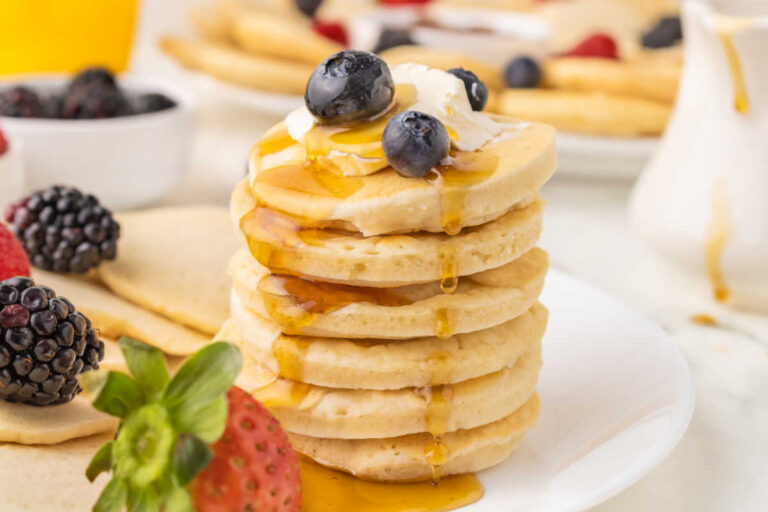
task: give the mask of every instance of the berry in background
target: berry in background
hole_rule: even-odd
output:
[[[507,86],[511,88],[534,88],[538,86],[541,80],[542,76],[541,68],[535,60],[527,56],[523,56],[512,60],[507,66],[505,70],[505,81]]]
[[[613,59],[619,60],[617,44],[610,35],[603,33],[597,33],[588,37],[573,48],[564,54],[565,56],[580,57],[587,57]]]

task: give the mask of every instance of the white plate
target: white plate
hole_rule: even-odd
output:
[[[659,463],[680,440],[687,427],[693,410],[694,392],[686,362],[676,347],[660,328],[636,312],[600,291],[554,269],[549,276],[542,300],[551,310],[550,324],[544,340],[544,363],[539,386],[542,408],[537,426],[527,435],[519,449],[505,463],[478,475],[487,489],[484,498],[461,512],[578,511],[588,509],[629,487]]]
[[[620,179],[624,180],[637,178],[658,147],[660,139],[655,137],[645,138],[627,138],[592,136],[564,133],[560,133],[557,137],[557,144],[559,159],[558,175],[606,179]]]
[[[280,116],[284,116],[304,104],[303,97],[296,95],[274,93],[233,85],[200,72],[196,72],[185,70],[192,88],[199,93],[212,96],[218,99],[259,112]]]

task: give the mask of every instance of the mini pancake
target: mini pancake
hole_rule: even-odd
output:
[[[235,299],[233,322],[240,333],[241,349],[282,377],[319,386],[338,388],[388,390],[457,383],[499,371],[514,364],[523,354],[542,338],[547,322],[547,310],[539,304],[511,321],[483,330],[455,335],[447,339],[432,337],[397,341],[334,339],[283,335],[273,323],[243,308]]]
[[[291,144],[281,150],[264,149],[266,145],[276,144],[275,139],[290,143],[284,123],[280,123],[267,132],[251,152],[250,167],[250,183],[253,196],[263,205],[299,218],[305,226],[360,231],[364,236],[421,231],[457,233],[463,228],[479,225],[498,218],[511,209],[521,207],[536,199],[541,188],[555,172],[557,160],[554,141],[555,131],[549,126],[536,123],[520,123],[517,119],[497,117],[496,121],[508,127],[477,151],[452,153],[453,163],[423,178],[404,177],[390,167],[365,176],[340,176],[327,169],[305,168],[305,153],[297,159],[296,144]],[[356,139],[345,132],[344,137]]]
[[[311,276],[320,280],[357,286],[390,287],[438,281],[446,278],[474,274],[507,264],[533,248],[540,235],[543,201],[537,200],[524,208],[510,211],[498,218],[480,226],[465,229],[454,237],[443,233],[421,233],[366,237],[356,233],[321,230],[284,230],[279,225],[248,221],[244,216],[255,211],[256,204],[249,192],[246,184],[241,182],[232,195],[232,221],[243,225],[242,231],[247,231],[251,251],[259,262],[276,272],[304,276]]]
[[[504,114],[551,124],[561,131],[586,134],[616,136],[658,136],[664,131],[672,109],[671,104],[635,97],[597,92],[568,91],[544,89],[505,89],[498,98],[497,109]]]
[[[117,425],[117,419],[95,410],[86,398],[79,396],[68,403],[54,406],[38,407],[22,404],[6,402],[0,402],[0,443],[11,443],[45,445],[57,444],[73,439],[82,438],[97,434],[113,431]]]
[[[228,260],[238,244],[226,210],[213,207],[174,207],[119,214],[116,218],[122,227],[117,260],[103,263],[99,268],[99,274],[104,283],[117,294],[130,301],[175,321],[210,335],[215,334],[228,316],[229,281],[227,277]]]
[[[572,57],[550,59],[544,65],[542,86],[550,88],[564,90],[593,92],[597,91],[624,96],[643,98],[669,104],[674,103],[677,93],[681,70],[681,66],[662,61],[658,59],[650,61],[626,61]]]
[[[200,71],[228,83],[255,89],[286,94],[303,94],[308,79],[315,66],[272,57],[254,55],[232,46],[216,42],[172,37],[163,37],[160,42],[160,48],[184,67]]]
[[[427,431],[427,419],[430,412],[430,388],[407,388],[399,390],[371,390],[327,388],[280,379],[269,386],[254,393],[255,397],[264,403],[289,431],[315,437],[325,437],[345,439],[359,439],[393,437]],[[451,385],[443,391],[448,403],[441,409],[446,411],[445,432],[472,428],[495,421],[517,409],[534,393],[541,363],[540,343],[517,359],[514,366],[491,374]]]
[[[515,260],[503,266],[459,279],[457,289],[449,294],[443,293],[439,282],[403,286],[384,290],[333,285],[284,276],[269,277],[269,271],[254,260],[250,253],[244,250],[239,251],[230,262],[230,273],[233,279],[233,288],[242,304],[262,317],[276,322],[283,333],[330,337],[403,339],[439,335],[443,336],[480,330],[509,321],[529,309],[536,301],[542,289],[548,266],[548,256],[542,249],[534,248]],[[297,287],[296,295],[290,295],[291,286]],[[309,310],[296,305],[311,303]]]
[[[296,450],[321,464],[350,473],[362,479],[392,482],[430,480],[433,476],[432,468],[426,460],[425,450],[433,441],[432,436],[424,433],[393,438],[352,440],[310,437],[289,432],[290,441]],[[518,447],[526,431],[535,425],[540,409],[539,397],[535,394],[511,414],[492,423],[471,429],[452,432],[442,436],[442,441],[448,452],[447,462],[441,466],[441,476],[446,476],[481,471],[502,462]]]
[[[264,55],[292,61],[298,61],[313,65],[317,65],[326,58],[344,49],[344,46],[315,32],[307,20],[300,18],[288,17],[281,14],[273,14],[266,12],[244,14],[234,21],[231,34],[241,47],[251,53],[258,55]]]
[[[32,276],[38,284],[49,286],[59,294],[71,300],[78,310],[88,317],[94,326],[100,331],[100,335],[115,339],[126,336],[148,343],[171,355],[190,355],[210,342],[210,337],[176,323],[121,299],[102,286],[79,278],[60,275],[35,269]]]
[[[59,444],[44,446],[34,446],[5,443],[0,444],[0,510],[11,512],[23,511],[44,512],[79,511],[91,510],[108,479],[107,475],[101,475],[94,483],[90,483],[85,476],[85,471],[92,457],[101,446],[112,439],[112,434],[102,434],[68,441]]]

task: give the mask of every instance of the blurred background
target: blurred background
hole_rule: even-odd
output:
[[[114,210],[193,202],[226,205],[230,191],[246,172],[248,150],[265,130],[303,103],[302,95],[308,73],[326,56],[347,46],[378,52],[389,64],[415,61],[441,68],[464,67],[475,72],[489,87],[488,112],[548,123],[558,128],[559,172],[545,190],[548,206],[543,244],[559,267],[614,293],[663,325],[684,352],[693,371],[699,398],[691,429],[675,452],[647,478],[601,507],[601,511],[690,510],[765,510],[768,498],[760,480],[768,454],[768,321],[768,51],[768,3],[757,0],[465,0],[327,0],[323,2],[284,0],[6,0],[0,26],[0,205],[28,191],[62,181],[95,193]],[[119,74],[120,97],[82,98],[73,92],[72,74],[96,64]]]

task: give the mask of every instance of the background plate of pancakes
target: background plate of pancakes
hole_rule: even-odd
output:
[[[694,391],[687,366],[681,354],[662,329],[608,295],[552,268],[541,299],[550,308],[551,318],[543,343],[545,363],[541,372],[539,387],[542,407],[536,427],[530,431],[515,454],[499,466],[478,474],[486,489],[484,499],[462,510],[469,512],[526,511],[574,511],[588,509],[616,494],[644,476],[672,450],[686,429],[693,411]]]

